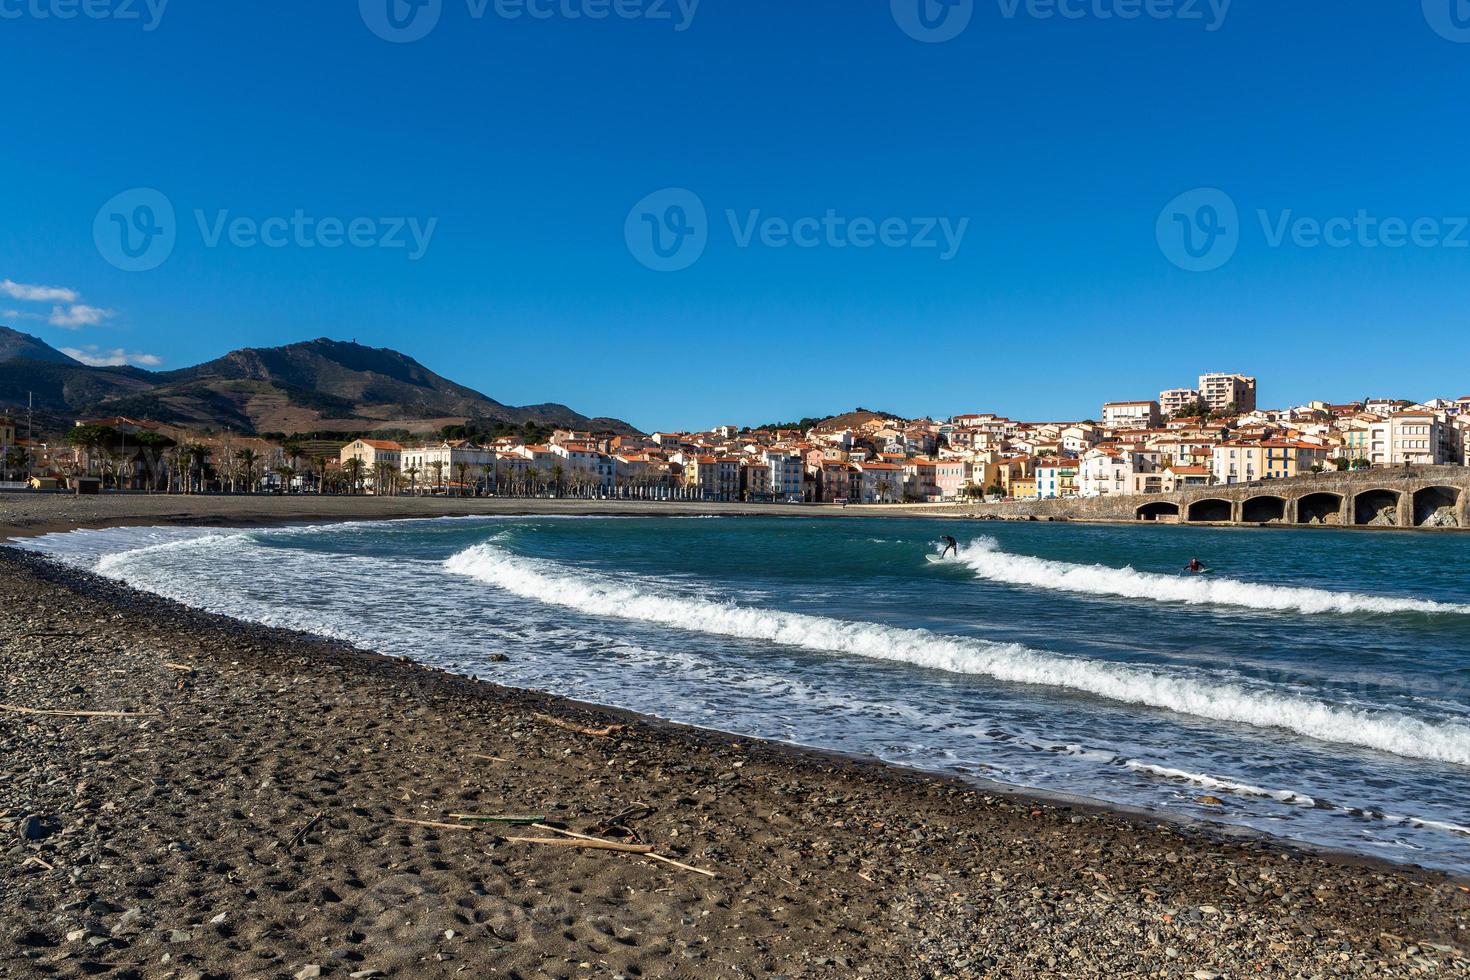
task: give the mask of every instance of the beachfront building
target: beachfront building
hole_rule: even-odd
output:
[[[616,466],[612,457],[602,452],[590,441],[566,441],[554,443],[549,447],[553,457],[552,468],[553,473],[560,469],[564,483],[579,493],[611,494],[616,488]]]
[[[467,493],[494,480],[496,456],[495,451],[464,440],[454,441],[447,440],[437,445],[427,445],[403,450],[401,473],[410,480],[411,485],[437,492],[453,488],[456,492]]]
[[[901,503],[904,483],[902,466],[884,462],[864,462],[855,465],[855,470],[860,475],[858,499],[861,503]]]
[[[985,489],[982,485],[985,465],[966,459],[941,459],[935,465],[935,482],[941,500],[951,501],[963,499],[973,491],[979,492]]]
[[[1088,497],[1129,495],[1134,492],[1135,467],[1132,453],[1116,445],[1103,445],[1088,451],[1080,458],[1077,482],[1079,496]]]
[[[798,501],[802,499],[805,468],[801,454],[795,450],[783,449],[765,449],[760,458],[769,472],[766,484],[771,498],[780,501]]]
[[[904,464],[905,494],[908,499],[917,500],[936,500],[941,498],[941,491],[937,484],[936,461],[928,456],[920,456],[907,460]]]
[[[377,493],[386,492],[395,474],[402,470],[403,447],[393,440],[357,439],[342,447],[339,453],[339,465],[352,477],[356,487],[362,487]],[[358,461],[356,465],[351,464],[353,460]]]
[[[1254,482],[1264,478],[1265,466],[1265,450],[1260,443],[1241,440],[1230,440],[1213,448],[1211,464],[1211,475],[1214,483],[1228,485]]]
[[[1078,495],[1077,480],[1079,469],[1078,463],[1075,459],[1048,457],[1038,461],[1035,468],[1035,480],[1036,496],[1041,499],[1057,499]]]

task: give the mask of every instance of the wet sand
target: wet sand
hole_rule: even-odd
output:
[[[237,977],[475,977],[1470,976],[1470,889],[1441,875],[1297,849],[1272,841],[698,730],[466,679],[310,637],[213,617],[5,548],[0,555],[0,853],[0,976]],[[719,875],[715,879],[641,855],[509,840],[559,838],[555,830],[499,824],[452,830],[457,813],[542,816],[546,826],[654,848],[654,853]],[[238,522],[321,519],[329,515],[269,509],[280,497],[231,514]],[[35,511],[26,528],[90,516]],[[218,513],[184,512],[177,497],[168,501],[183,521],[218,522]],[[124,712],[117,716],[30,715],[13,710]],[[93,520],[142,522],[153,515],[93,512]]]

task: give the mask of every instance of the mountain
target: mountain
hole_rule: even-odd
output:
[[[24,406],[28,391],[34,393],[36,408],[52,415],[82,417],[124,415],[211,429],[228,428],[247,433],[364,432],[383,428],[427,433],[469,420],[517,425],[532,423],[630,434],[637,430],[617,419],[592,419],[558,403],[514,408],[440,376],[410,357],[396,351],[325,339],[272,348],[238,350],[198,366],[161,373],[126,367],[91,368],[26,335],[0,327],[0,406]]]
[[[4,327],[0,327],[0,362],[22,359],[81,367],[81,363],[47,344],[39,338]]]

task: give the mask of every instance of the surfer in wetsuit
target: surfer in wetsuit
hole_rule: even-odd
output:
[[[1184,570],[1188,573],[1196,575],[1203,574],[1206,570],[1198,558],[1192,558]]]
[[[944,543],[945,547],[940,557],[948,557],[951,552],[958,558],[958,542],[953,536],[943,535],[940,540]]]

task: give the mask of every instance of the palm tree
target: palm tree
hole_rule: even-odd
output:
[[[434,473],[434,481],[433,486],[435,490],[443,487],[443,472],[446,464],[441,460],[435,460],[430,464],[430,468]]]
[[[892,489],[892,483],[886,479],[879,481],[877,488],[879,492],[880,498],[879,502],[882,503],[888,502],[888,497]]]
[[[276,467],[274,471],[279,478],[281,487],[283,492],[289,492],[293,480],[296,474],[296,468],[287,464],[283,464]]]
[[[561,464],[556,464],[552,470],[552,474],[554,485],[554,495],[559,498],[561,496],[563,480],[565,471]]]
[[[415,466],[410,466],[403,471],[405,476],[409,477],[410,483],[410,490],[411,494],[416,495],[417,489],[417,478],[420,472],[419,468]]]
[[[343,468],[346,472],[349,480],[349,494],[355,494],[359,490],[362,472],[365,465],[361,457],[351,457],[343,463]]]
[[[185,446],[176,445],[167,452],[169,477],[168,492],[172,495],[176,482],[178,486],[178,492],[186,492],[185,481],[185,476],[188,460],[188,452]]]
[[[467,480],[467,474],[471,464],[464,462],[460,462],[454,465],[458,473],[460,488],[460,496],[464,496]]]
[[[245,478],[247,494],[253,492],[256,468],[259,464],[260,460],[259,454],[249,447],[240,450],[234,455]]]
[[[18,470],[23,478],[30,464],[30,457],[27,451],[19,446],[13,446],[6,450],[4,458],[4,464],[7,470],[7,476],[13,476]]]
[[[191,479],[191,485],[197,485],[198,492],[203,492],[205,471],[210,459],[212,451],[208,446],[201,444],[194,444],[189,446],[187,452],[190,463],[191,473],[197,472],[197,483]]]
[[[317,467],[318,477],[318,494],[322,495],[325,491],[327,468],[331,457],[323,454],[318,454],[314,458]]]

